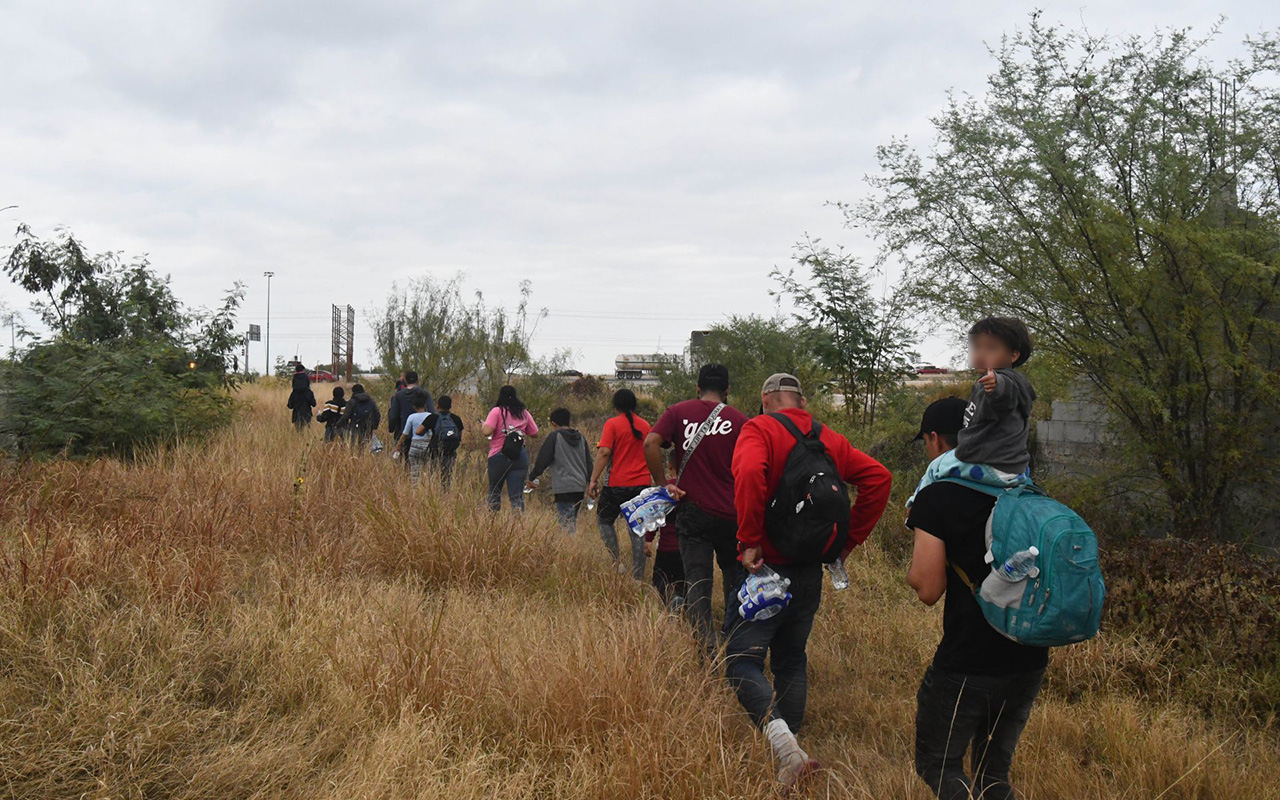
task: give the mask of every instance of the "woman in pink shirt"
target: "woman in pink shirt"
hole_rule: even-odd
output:
[[[490,438],[488,465],[488,507],[495,512],[501,508],[501,489],[505,481],[511,507],[516,510],[524,510],[523,485],[529,464],[529,457],[525,442],[526,437],[537,437],[539,428],[512,385],[507,385],[500,388],[497,400],[482,425],[481,432]]]

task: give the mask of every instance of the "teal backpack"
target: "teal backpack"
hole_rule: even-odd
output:
[[[1078,514],[1030,483],[1012,488],[988,485],[957,478],[944,479],[998,498],[986,525],[987,561],[994,570],[976,585],[960,568],[952,567],[971,590],[988,623],[1005,636],[1024,645],[1048,647],[1065,645],[1090,639],[1098,633],[1106,589],[1099,565],[1097,536]],[[1040,550],[1036,562],[1039,573],[1016,583],[1006,582],[994,571],[1012,555],[1032,546]]]

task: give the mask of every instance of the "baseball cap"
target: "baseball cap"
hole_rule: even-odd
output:
[[[727,390],[729,386],[729,372],[726,366],[716,363],[710,363],[702,366],[699,371],[698,380],[698,386],[710,390]]]
[[[958,433],[964,426],[964,414],[968,403],[960,397],[947,397],[931,403],[925,410],[923,414],[919,433],[914,437],[913,441],[920,441],[926,433],[932,432],[951,435]]]
[[[767,378],[762,387],[762,394],[771,394],[777,392],[793,392],[797,394],[804,395],[799,380],[793,375],[785,373],[776,373]]]

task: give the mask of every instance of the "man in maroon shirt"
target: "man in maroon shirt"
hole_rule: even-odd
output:
[[[677,484],[669,485],[667,490],[682,503],[676,521],[677,538],[686,580],[685,608],[709,656],[714,656],[718,644],[712,616],[713,559],[721,570],[726,609],[741,578],[738,564],[732,459],[738,436],[748,418],[727,403],[729,372],[722,364],[706,364],[699,370],[698,398],[671,405],[651,429],[644,443],[646,459],[654,485],[665,484],[662,448],[674,447],[678,456],[674,468],[684,467]],[[690,457],[686,456],[697,434],[713,412],[717,414]]]
[[[743,427],[732,461],[738,522],[738,543],[743,567],[754,574],[766,565],[790,581],[791,601],[781,612],[765,620],[746,621],[739,615],[736,588],[726,618],[731,621],[726,648],[726,674],[742,705],[764,731],[779,765],[778,780],[787,786],[796,783],[817,766],[799,746],[794,734],[803,724],[807,695],[807,642],[821,598],[822,568],[819,557],[808,563],[791,563],[777,551],[766,522],[766,512],[779,488],[788,459],[797,442],[796,435],[776,415],[786,418],[802,436],[810,436],[815,427],[798,380],[790,374],[773,374],[762,388],[762,404],[766,413],[752,419]],[[854,448],[845,437],[822,425],[817,436],[840,478],[857,493],[849,514],[847,542],[840,559],[868,537],[887,505],[892,476],[881,463]],[[766,653],[770,658],[776,691],[764,675]],[[831,547],[839,534],[839,527],[834,523],[826,547]]]

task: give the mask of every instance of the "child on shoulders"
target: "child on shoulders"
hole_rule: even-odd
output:
[[[969,354],[971,367],[982,374],[975,383],[964,416],[964,426],[957,435],[957,447],[932,461],[908,502],[908,508],[920,490],[937,480],[955,478],[991,485],[1012,487],[1030,482],[1028,440],[1032,407],[1036,394],[1029,380],[1019,369],[1031,357],[1032,345],[1028,329],[1020,319],[1005,317],[986,317],[975,323],[969,330]]]

